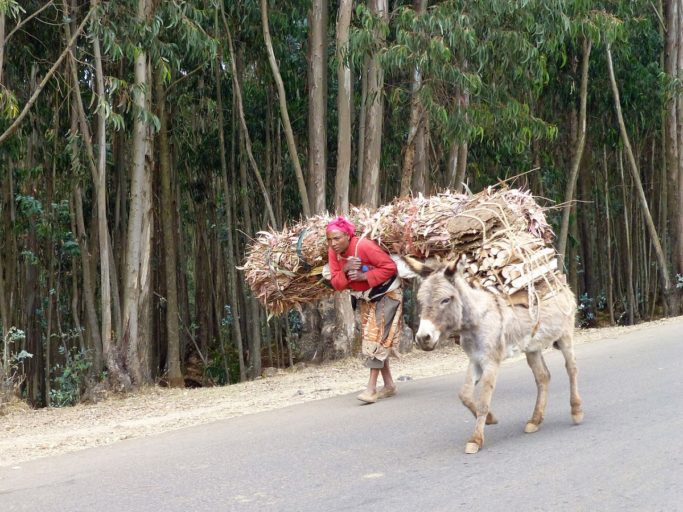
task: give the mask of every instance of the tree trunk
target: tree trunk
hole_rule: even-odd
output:
[[[676,146],[678,151],[677,165],[673,166],[675,180],[672,182],[677,193],[677,199],[675,202],[676,222],[673,228],[674,234],[673,239],[677,241],[677,245],[675,267],[676,271],[679,275],[683,275],[683,92],[678,88],[678,93],[675,98],[676,106],[677,142]],[[680,80],[683,73],[683,49],[681,46],[683,39],[683,3],[679,0],[678,5],[678,21],[676,33],[676,48],[677,60],[676,77]],[[676,306],[677,310],[680,306],[680,302]]]
[[[606,275],[607,279],[606,287],[608,312],[609,312],[610,326],[615,324],[613,289],[614,290],[612,263],[612,246],[613,242],[612,238],[610,218],[611,214],[609,198],[609,175],[607,163],[607,153],[606,146],[603,145],[603,168],[605,176],[604,184],[605,220],[605,243],[607,250],[607,263],[606,267],[607,271]]]
[[[267,0],[260,0],[262,28],[265,43],[270,66],[276,83],[283,127],[285,131],[290,158],[294,168],[302,204],[303,215],[308,218],[311,214],[311,211],[306,186],[297,151],[288,111],[284,85],[280,74],[278,65],[274,54],[269,27],[267,5]]]
[[[24,289],[22,294],[24,298],[23,325],[25,325],[26,349],[32,356],[28,359],[27,370],[27,386],[26,395],[29,403],[34,407],[44,407],[46,403],[46,379],[44,363],[44,346],[41,328],[41,319],[38,313],[42,308],[40,303],[42,295],[39,264],[40,249],[36,230],[29,230],[26,241],[26,249],[31,256],[24,257]],[[37,167],[37,154],[40,144],[36,116],[32,114],[29,118],[30,130],[27,142],[28,146],[25,161],[26,167],[30,169]],[[31,74],[29,81],[31,88],[36,87],[38,66],[34,63],[31,67]],[[36,178],[31,178],[27,184],[26,189],[31,194],[37,187]],[[36,223],[38,219],[36,214],[28,220]]]
[[[102,368],[103,351],[102,340],[100,336],[100,327],[98,323],[95,299],[96,286],[95,285],[95,279],[92,275],[91,270],[91,257],[89,250],[83,215],[82,194],[80,187],[76,186],[73,193],[74,199],[74,208],[78,238],[82,263],[83,291],[86,315],[87,335],[91,341],[95,356],[93,363],[94,369],[97,373],[101,372]]]
[[[0,314],[2,317],[2,326],[3,348],[0,375],[0,392],[2,392],[6,377],[9,373],[9,342],[8,333],[11,325],[9,315],[9,303],[4,275],[5,269],[4,256],[4,252],[0,250]],[[3,84],[4,53],[5,46],[5,32],[6,16],[5,12],[0,12],[0,84]],[[3,201],[0,198],[0,205]]]
[[[326,209],[327,138],[327,29],[328,13],[327,0],[312,0],[308,18],[309,35],[308,42],[308,142],[309,149],[308,160],[308,189],[309,205],[312,214],[322,214]]]
[[[6,14],[3,10],[0,14],[0,84],[3,84],[3,73],[4,61],[5,39]]]
[[[569,219],[573,205],[574,191],[585,144],[586,134],[586,115],[587,93],[588,75],[589,63],[592,44],[590,40],[584,38],[582,49],[582,58],[578,131],[577,144],[573,155],[571,167],[565,192],[564,202],[561,225],[558,241],[558,268],[564,268],[569,224]]]
[[[673,267],[679,273],[683,273],[683,262],[677,262],[676,258],[681,244],[680,236],[676,236],[677,227],[674,219],[678,219],[680,196],[676,191],[680,180],[679,173],[680,169],[679,160],[678,107],[681,102],[680,97],[674,96],[666,106],[664,117],[664,141],[667,178],[663,181],[662,192],[666,205],[665,215],[667,220],[667,225],[663,227],[665,252],[673,255]],[[665,71],[670,80],[677,80],[679,71],[679,56],[681,36],[681,28],[679,24],[679,0],[666,0],[665,5],[666,29],[666,37],[664,61]]]
[[[250,364],[247,374],[249,378],[254,379],[260,376],[261,372],[261,336],[260,313],[259,306],[257,300],[253,295],[250,294],[245,297],[245,318],[248,322],[248,334],[247,339],[249,351],[249,360]],[[244,158],[241,157],[239,167],[241,188],[243,192],[240,202],[245,230],[250,235],[254,233],[254,228],[252,212],[252,207],[253,201],[250,200],[249,193],[250,189],[246,171],[246,166],[244,162]],[[243,154],[245,149],[245,141],[242,139],[240,146]]]
[[[349,28],[352,12],[353,4],[352,0],[341,0],[338,11],[336,45],[338,89],[337,103],[338,113],[337,169],[335,184],[335,211],[339,214],[347,214],[349,210],[349,193],[351,154],[351,108],[352,104],[351,79],[351,70],[345,61],[349,40]],[[334,347],[336,352],[347,354],[350,350],[355,333],[355,321],[349,292],[335,293],[334,301],[335,317],[335,323],[333,331]]]
[[[594,213],[594,207],[598,198],[594,196],[594,178],[592,170],[584,168],[580,173],[581,177],[578,184],[578,196],[583,202],[578,209],[581,210],[577,216],[580,221],[579,230],[581,236],[580,240],[582,272],[582,278],[584,285],[584,289],[592,301],[593,313],[597,312],[597,301],[600,289],[599,269],[600,265],[596,264],[595,259],[598,252],[596,246],[595,227],[597,223]]]
[[[427,113],[423,113],[423,119],[419,126],[414,140],[415,152],[413,166],[412,187],[413,193],[426,195],[430,195],[431,183],[427,163],[428,155],[429,139],[430,135],[429,130],[429,117]]]
[[[166,112],[166,93],[162,78],[162,71],[158,68],[155,82],[158,113],[160,122],[159,137],[159,167],[161,195],[160,214],[162,223],[164,255],[163,259],[166,293],[165,308],[167,343],[166,370],[170,387],[184,387],[184,381],[181,369],[178,296],[177,289],[177,254],[174,224],[178,215],[174,206],[172,187],[170,153],[168,137],[168,118]]]
[[[98,237],[100,246],[99,251],[100,255],[101,333],[98,337],[101,341],[96,341],[97,345],[101,342],[103,358],[108,370],[112,384],[118,389],[128,389],[130,385],[130,378],[121,367],[119,363],[120,354],[111,337],[111,296],[110,287],[109,236],[106,209],[106,130],[104,112],[100,112],[97,117],[97,129],[98,157],[96,162],[88,123],[81,96],[77,70],[77,61],[72,54],[70,60],[70,67],[74,100],[78,115],[81,134],[88,159],[88,165],[91,171],[97,204]],[[95,86],[99,95],[104,98],[104,84],[101,54],[98,37],[93,34],[93,48],[95,60]],[[65,24],[66,37],[71,40],[69,24]],[[64,6],[68,14],[67,5],[65,1]],[[84,225],[82,234],[86,235]],[[94,288],[94,280],[91,286]]]
[[[349,194],[351,155],[351,109],[352,105],[351,78],[351,70],[346,62],[349,40],[349,29],[353,6],[353,0],[340,0],[336,29],[336,51],[338,88],[337,101],[338,123],[337,161],[335,184],[334,208],[337,213],[347,213],[349,208]]]
[[[124,341],[126,366],[134,383],[140,386],[144,380],[142,364],[143,346],[140,339],[141,315],[141,286],[147,276],[143,276],[143,268],[148,262],[143,261],[143,254],[147,254],[145,237],[149,234],[148,227],[144,225],[146,215],[151,198],[148,194],[145,157],[146,159],[148,140],[148,128],[142,117],[142,112],[146,111],[148,102],[147,97],[148,86],[147,77],[147,54],[142,50],[134,61],[135,73],[134,106],[136,114],[134,118],[131,180],[130,185],[130,207],[127,236],[124,284],[124,306],[123,311]],[[137,16],[141,23],[145,23],[147,6],[146,0],[139,0]]]
[[[100,110],[97,117],[97,141],[98,145],[97,178],[93,183],[96,188],[97,206],[97,213],[100,265],[101,323],[101,336],[97,336],[97,343],[102,345],[102,349],[96,349],[105,353],[108,363],[112,363],[114,351],[112,337],[112,318],[111,277],[109,255],[110,251],[107,206],[106,153],[106,123],[104,110]],[[99,39],[98,35],[94,34],[92,36],[95,65],[96,91],[100,98],[105,98],[104,77]],[[96,365],[98,372],[101,365]],[[93,4],[100,3],[98,0]]]
[[[621,150],[619,152],[619,165],[622,187],[622,196],[624,216],[624,226],[625,240],[624,257],[623,259],[626,263],[627,271],[627,284],[628,302],[627,306],[628,321],[628,325],[633,325],[635,322],[635,313],[636,303],[634,288],[632,252],[630,229],[630,220],[627,198],[627,187],[623,167],[623,160]]]
[[[376,207],[379,203],[379,189],[380,167],[383,120],[384,78],[384,73],[379,60],[379,56],[376,52],[370,57],[367,71],[368,85],[365,136],[365,145],[363,157],[363,174],[361,186],[361,203],[370,207]],[[383,23],[388,23],[387,0],[369,0],[370,11]],[[384,39],[378,30],[375,35],[377,46],[384,46]]]
[[[607,47],[607,57],[609,74],[621,136],[627,155],[630,165],[631,174],[637,191],[640,204],[646,223],[651,240],[654,246],[659,266],[662,289],[663,296],[666,308],[668,308],[669,294],[671,289],[667,265],[645,196],[638,169],[631,146],[624,122],[622,113],[619,93],[614,73],[611,50],[611,46],[608,42]]]
[[[413,70],[411,89],[411,101],[410,116],[407,140],[405,144],[405,152],[403,162],[403,168],[401,177],[400,196],[404,197],[409,195],[412,183],[416,146],[416,140],[419,132],[424,125],[423,107],[419,96],[422,85],[422,72],[420,68],[416,66]],[[413,0],[413,7],[418,16],[422,16],[426,10],[427,0]]]
[[[252,168],[263,195],[266,208],[273,228],[277,228],[277,224],[268,192],[263,181],[257,164],[254,158],[251,148],[251,139],[247,127],[243,105],[235,52],[233,47],[231,34],[223,12],[222,11],[224,25],[231,59],[231,67],[233,75],[233,82],[234,92],[237,102],[240,125],[246,148],[247,155]],[[303,192],[303,198],[308,209],[308,202],[304,183]],[[295,164],[298,165],[298,156]],[[301,179],[303,182],[303,174]]]
[[[229,303],[233,320],[232,325],[233,334],[239,359],[239,381],[246,381],[246,371],[244,363],[242,333],[239,319],[239,310],[237,296],[237,280],[235,268],[233,233],[234,224],[232,216],[232,204],[234,199],[229,186],[227,160],[226,155],[221,83],[220,67],[217,62],[215,69],[217,106],[219,126],[218,127],[220,147],[221,169],[221,177],[224,199],[224,206],[226,218],[227,244],[227,252]],[[230,383],[230,377],[228,373],[227,378]]]
[[[361,71],[361,93],[359,119],[357,132],[358,136],[357,163],[357,176],[356,185],[353,196],[355,204],[360,204],[362,200],[364,173],[364,157],[366,149],[366,142],[368,95],[368,79],[369,57],[366,56]]]

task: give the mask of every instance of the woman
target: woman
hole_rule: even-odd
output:
[[[328,247],[328,258],[332,285],[335,290],[350,289],[360,307],[362,334],[362,351],[366,359],[365,365],[370,368],[370,375],[366,390],[356,397],[364,403],[375,403],[378,399],[393,396],[397,389],[391,374],[388,355],[398,356],[397,348],[402,324],[402,291],[396,265],[389,255],[385,252],[372,240],[355,236],[355,227],[347,218],[339,216],[327,225],[326,232]],[[384,384],[381,389],[377,390],[377,379],[381,372]]]

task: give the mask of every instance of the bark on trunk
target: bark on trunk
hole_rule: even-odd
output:
[[[251,148],[251,139],[247,128],[243,105],[235,52],[233,47],[232,38],[224,13],[222,11],[224,25],[230,53],[233,78],[234,93],[237,101],[238,111],[240,126],[245,143],[247,155],[251,166],[263,195],[266,208],[273,228],[277,229],[277,224],[273,210],[269,194],[262,179],[258,166],[254,158]],[[308,202],[304,183],[303,190],[303,200],[305,201],[306,211],[311,212],[308,208]],[[299,165],[297,156],[296,165]],[[300,166],[298,173],[301,173]],[[303,174],[300,179],[303,181]]]
[[[297,151],[288,111],[284,86],[274,54],[269,27],[267,5],[267,0],[260,0],[262,28],[270,66],[277,86],[279,103],[283,127],[285,131],[290,158],[294,168],[302,204],[302,210],[305,217],[310,216],[311,212],[306,186]]]
[[[250,295],[245,298],[246,302],[245,310],[248,321],[249,334],[248,338],[249,356],[249,368],[247,375],[251,380],[260,376],[261,368],[261,362],[260,358],[261,350],[261,339],[259,309],[257,300],[254,296]],[[251,202],[247,194],[243,194],[241,198],[242,217],[244,220],[247,233],[254,233],[253,228]],[[241,186],[243,190],[248,190],[249,186],[246,174],[246,170],[244,164],[240,164],[240,174]]]
[[[640,178],[639,171],[633,153],[623,118],[621,107],[619,92],[614,73],[612,56],[610,43],[607,43],[607,57],[609,74],[621,136],[626,152],[632,177],[635,185],[643,215],[647,226],[651,241],[654,246],[660,271],[659,273],[661,282],[665,305],[668,310],[669,295],[671,286],[665,257],[661,247],[660,241],[649,209]]]
[[[349,40],[349,28],[353,5],[352,0],[340,0],[337,22],[337,37],[336,41],[338,90],[337,104],[338,114],[337,171],[335,185],[335,211],[340,214],[347,214],[349,210],[349,193],[351,154],[351,70],[345,61]],[[335,295],[335,322],[333,332],[335,348],[339,353],[348,354],[352,345],[355,333],[355,321],[349,293],[343,292]]]
[[[681,97],[674,97],[666,107],[664,118],[664,138],[666,174],[661,187],[662,198],[666,206],[661,215],[667,220],[662,227],[664,251],[668,254],[672,254],[675,261],[681,243],[680,238],[677,234],[677,227],[673,220],[678,218],[680,198],[681,194],[676,192],[680,180],[679,173],[678,113],[678,106],[681,102]],[[669,0],[665,2],[666,36],[664,63],[666,73],[671,80],[677,79],[679,67],[678,63],[681,37],[679,22],[679,0]],[[674,261],[674,268],[679,273],[683,273],[683,266],[677,266],[682,263]]]
[[[624,251],[625,255],[624,259],[627,269],[627,289],[628,303],[626,307],[628,316],[628,325],[633,325],[635,322],[635,297],[633,273],[632,249],[630,231],[630,218],[627,197],[628,197],[623,162],[622,153],[620,149],[619,154],[619,167],[622,186],[622,196],[624,216],[625,250]]]
[[[5,12],[0,12],[0,84],[4,83],[3,82],[3,76],[4,58],[5,40],[5,36],[6,16]]]
[[[349,194],[351,155],[351,70],[345,61],[349,40],[349,29],[353,5],[353,0],[340,0],[336,29],[336,48],[338,89],[337,100],[338,122],[337,161],[335,184],[334,206],[336,213],[347,213],[349,208]]]
[[[74,190],[74,207],[76,219],[76,224],[82,263],[83,291],[86,315],[86,321],[88,338],[90,339],[95,353],[95,358],[93,363],[94,369],[97,373],[101,372],[103,360],[103,349],[97,316],[95,297],[96,290],[95,279],[92,275],[91,270],[91,257],[89,250],[83,214],[82,197],[82,193],[78,185]]]
[[[149,234],[148,227],[144,226],[145,219],[148,208],[147,204],[151,199],[148,195],[145,158],[147,153],[148,135],[148,128],[141,115],[147,108],[147,54],[142,50],[135,60],[134,67],[135,82],[134,103],[136,114],[134,122],[131,178],[130,185],[130,207],[128,223],[126,251],[123,320],[124,336],[123,343],[126,366],[135,385],[141,385],[144,379],[141,359],[144,355],[140,337],[141,319],[141,288],[146,277],[143,273],[143,266],[147,263],[143,259],[143,254],[147,254],[145,237]],[[147,4],[146,0],[138,0],[138,19],[144,24]]]
[[[234,199],[229,186],[225,141],[220,72],[220,67],[217,62],[215,68],[217,105],[218,109],[220,151],[221,163],[221,178],[223,190],[227,237],[227,259],[228,271],[229,303],[233,320],[232,329],[239,360],[239,381],[246,381],[246,370],[244,365],[242,332],[239,320],[239,309],[237,297],[237,281],[235,267],[233,233],[232,203]],[[228,373],[227,378],[229,383],[230,377]]]
[[[674,234],[673,238],[677,241],[677,246],[675,267],[678,274],[683,275],[683,145],[683,94],[680,90],[675,100],[676,105],[677,143],[678,157],[677,164],[674,168],[674,175],[675,179],[672,183],[677,184],[677,200],[675,201],[676,215],[677,222],[674,228]],[[676,76],[680,81],[683,71],[683,48],[680,47],[683,40],[683,2],[678,0],[678,23],[676,33],[676,47],[677,61]],[[680,305],[681,304],[677,304],[677,309]]]
[[[164,260],[164,271],[166,292],[165,303],[165,322],[167,338],[166,370],[170,387],[184,387],[184,381],[181,369],[178,298],[177,289],[177,254],[174,224],[177,214],[174,205],[172,189],[170,153],[168,138],[168,120],[166,112],[166,93],[162,78],[161,70],[157,70],[155,83],[158,113],[160,122],[159,139],[159,166],[161,186],[161,216],[163,236]]]
[[[97,117],[97,141],[98,147],[97,170],[97,179],[94,183],[96,188],[99,249],[100,264],[101,324],[101,334],[97,339],[97,343],[102,345],[102,349],[97,350],[113,354],[111,300],[111,277],[109,255],[110,250],[107,208],[106,152],[106,127],[104,110],[100,110]],[[95,62],[96,90],[100,98],[105,98],[104,77],[100,45],[98,35],[92,35]],[[111,355],[107,360],[112,360]],[[93,3],[99,4],[99,0]],[[95,368],[99,370],[99,364]]]
[[[308,141],[309,147],[308,164],[308,189],[309,205],[313,214],[323,213],[326,209],[327,135],[326,125],[327,111],[327,27],[328,14],[327,0],[312,0],[308,18],[309,29],[308,64]]]
[[[573,206],[574,192],[585,145],[586,133],[586,114],[588,74],[590,56],[592,45],[591,40],[583,39],[580,95],[580,102],[577,144],[573,155],[571,167],[564,199],[564,204],[561,225],[558,243],[558,248],[559,268],[564,268],[570,214]]]
[[[382,132],[383,124],[384,74],[377,54],[370,56],[367,74],[368,78],[367,95],[367,103],[364,152],[363,159],[363,174],[361,186],[361,203],[367,206],[376,207],[379,203],[379,186]],[[387,0],[369,0],[370,10],[382,23],[386,23],[388,18]],[[379,47],[384,44],[383,36],[379,32],[375,34]]]
[[[612,246],[611,221],[610,223],[611,212],[609,198],[609,175],[607,163],[607,149],[603,144],[603,168],[605,176],[604,185],[605,219],[605,243],[607,250],[607,263],[606,267],[607,285],[607,304],[609,315],[610,325],[615,325],[613,289],[614,290],[612,263]]]
[[[400,196],[407,196],[410,192],[412,182],[414,167],[416,147],[416,138],[423,125],[424,120],[422,103],[419,96],[422,85],[422,72],[420,68],[416,66],[413,70],[411,89],[411,100],[410,117],[401,178],[400,191]],[[424,14],[427,4],[427,0],[413,0],[413,7],[419,17]]]

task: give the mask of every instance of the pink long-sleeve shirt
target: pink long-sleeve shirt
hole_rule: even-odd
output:
[[[350,240],[349,245],[343,254],[338,255],[329,247],[328,252],[328,261],[331,274],[331,284],[335,290],[343,290],[348,288],[358,291],[365,291],[382,283],[397,273],[396,265],[389,255],[380,248],[374,241],[353,236]],[[366,265],[369,270],[365,273],[368,281],[350,281],[342,269],[347,259],[354,256],[360,257],[361,265]]]

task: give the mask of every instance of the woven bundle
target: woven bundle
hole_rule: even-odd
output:
[[[535,201],[530,193],[514,189],[488,189],[474,195],[455,194],[447,192],[430,197],[402,198],[376,209],[352,207],[349,217],[355,224],[358,236],[372,239],[390,253],[410,256],[421,259],[432,258],[447,260],[465,256],[468,262],[466,273],[472,283],[498,293],[511,295],[521,290],[528,290],[537,283],[552,288],[563,285],[563,277],[556,269],[555,251],[550,243],[554,235],[545,218],[544,210]],[[333,290],[321,280],[322,266],[327,263],[326,226],[332,216],[318,214],[281,231],[260,232],[248,248],[244,266],[245,278],[253,293],[271,313],[277,314],[330,294]]]

